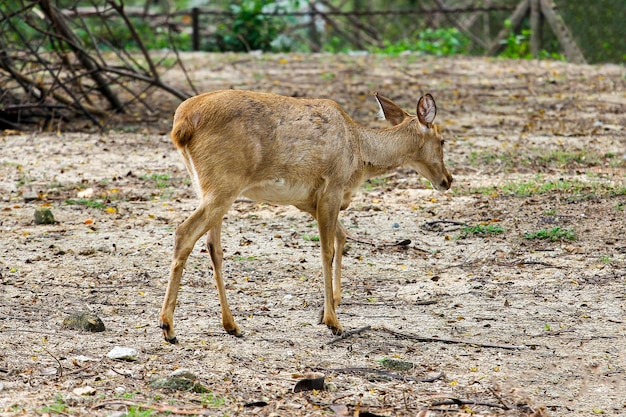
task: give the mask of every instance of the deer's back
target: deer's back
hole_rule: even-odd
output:
[[[172,138],[184,157],[191,160],[199,178],[214,181],[218,175],[228,175],[237,183],[244,183],[243,189],[273,181],[277,184],[299,187],[301,183],[308,187],[314,187],[331,173],[335,181],[348,181],[358,163],[359,145],[352,119],[332,100],[302,99],[236,90],[225,90],[205,94],[186,100],[178,109],[175,116]]]

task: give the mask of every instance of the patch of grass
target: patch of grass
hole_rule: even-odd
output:
[[[80,205],[92,208],[104,209],[107,207],[106,206],[103,202],[99,200],[94,200],[86,199],[82,198],[84,199],[71,199],[65,200],[65,204],[72,205]]]
[[[616,203],[615,209],[616,211],[621,212],[625,211],[626,207],[626,203],[618,203],[617,205]]]
[[[39,410],[39,412],[43,413],[47,413],[66,414],[68,410],[68,406],[66,405],[64,400],[60,394],[58,394],[55,399],[54,403]]]
[[[160,188],[164,188],[170,185],[169,181],[171,180],[171,175],[169,174],[153,174],[149,175],[143,175],[139,177],[140,179],[145,180],[153,181],[156,187]]]
[[[124,415],[127,417],[147,417],[151,416],[156,412],[153,410],[147,409],[143,410],[138,406],[129,406],[129,408],[126,414]]]
[[[504,195],[514,197],[527,197],[535,195],[563,192],[568,194],[570,198],[581,196],[588,194],[595,196],[615,196],[626,195],[626,186],[615,187],[608,183],[583,181],[576,179],[569,179],[561,178],[557,180],[546,180],[540,174],[532,179],[509,183],[498,186],[481,187],[470,190],[470,193],[492,196],[496,197],[500,195]]]
[[[524,234],[524,238],[529,240],[536,239],[547,239],[551,241],[560,241],[567,240],[572,241],[576,239],[576,235],[574,231],[567,229],[563,229],[559,227],[555,227],[551,229],[542,229],[538,231]]]
[[[235,256],[234,259],[236,261],[249,261],[254,260],[258,257],[254,256],[246,256],[248,257],[242,256]]]
[[[225,404],[225,398],[216,396],[211,392],[207,393],[206,393],[201,396],[201,403],[203,407],[217,407],[221,406]]]
[[[306,235],[302,235],[302,238],[306,241],[316,241],[316,242],[320,240],[320,237],[317,235],[308,235],[304,234]]]
[[[601,155],[597,154],[591,154],[585,150],[574,151],[554,150],[544,154],[537,155],[536,162],[540,164],[553,165],[555,164],[562,167],[576,164],[590,166],[601,164]]]
[[[368,192],[372,191],[378,188],[384,187],[387,183],[387,179],[385,178],[372,178],[368,180],[363,184],[363,189]]]
[[[461,229],[459,234],[458,239],[462,239],[475,235],[483,236],[499,234],[504,233],[504,229],[500,225],[494,224],[488,224],[486,225],[480,224],[472,226],[467,226]]]

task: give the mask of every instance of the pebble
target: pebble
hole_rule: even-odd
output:
[[[108,358],[112,359],[130,361],[136,361],[138,353],[136,349],[132,348],[116,346],[107,354]]]
[[[198,377],[189,370],[184,368],[180,368],[170,373],[170,377],[177,377],[186,378],[192,380],[196,380],[197,378]]]
[[[90,396],[95,395],[96,391],[96,389],[92,387],[88,386],[83,386],[85,387],[79,387],[74,389],[72,392],[77,395],[82,396]]]
[[[66,317],[63,322],[64,327],[71,329],[87,331],[92,332],[100,332],[105,331],[105,325],[99,317],[93,313],[89,312],[80,312],[76,313],[73,313]]]
[[[49,208],[43,207],[39,207],[35,210],[34,215],[35,223],[39,225],[44,224],[56,224],[53,214]]]

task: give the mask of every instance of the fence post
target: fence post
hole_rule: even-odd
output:
[[[532,56],[535,58],[539,58],[539,53],[542,47],[543,36],[542,31],[543,16],[541,12],[540,0],[531,0],[530,5],[530,17],[531,39],[530,43]]]
[[[199,46],[199,40],[200,36],[199,31],[199,8],[195,7],[191,9],[192,27],[192,51],[199,51],[200,47]]]

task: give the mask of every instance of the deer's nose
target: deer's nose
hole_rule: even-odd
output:
[[[451,175],[449,174],[447,174],[445,180],[444,178],[440,184],[441,189],[447,190],[450,189],[453,179]]]

